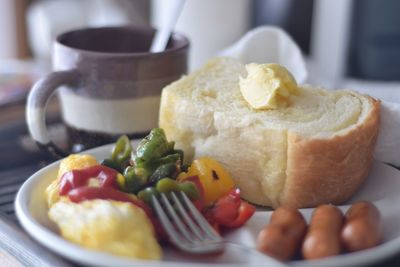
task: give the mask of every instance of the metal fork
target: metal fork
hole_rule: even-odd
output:
[[[192,203],[184,192],[172,192],[170,193],[172,200],[168,199],[165,193],[160,194],[160,199],[152,195],[152,202],[155,210],[171,242],[178,248],[183,251],[196,254],[203,254],[213,252],[222,251],[224,248],[224,241],[220,235],[216,232]],[[179,193],[181,198],[177,198]],[[173,206],[173,205],[175,205],[176,211]]]
[[[262,253],[252,248],[235,243],[224,241],[222,237],[215,231],[193,204],[183,191],[179,192],[171,192],[171,201],[164,193],[160,194],[160,199],[152,195],[152,202],[153,206],[171,242],[178,248],[186,252],[196,254],[202,254],[221,251],[229,247],[235,251],[240,251],[241,257],[249,256],[245,262],[246,266],[260,266],[260,261],[264,266],[285,267],[290,266]],[[177,197],[179,193],[180,198]]]

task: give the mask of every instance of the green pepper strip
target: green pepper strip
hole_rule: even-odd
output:
[[[155,159],[163,156],[169,151],[170,147],[169,143],[168,143],[163,129],[159,128],[156,128],[151,131],[149,135],[147,136],[140,142],[136,151],[136,156],[142,160],[147,161]]]
[[[147,176],[138,175],[136,170],[135,167],[130,166],[125,169],[124,175],[125,181],[123,185],[119,184],[120,187],[123,191],[131,193],[136,193],[146,184],[147,180]]]
[[[129,139],[126,135],[122,135],[116,142],[115,147],[114,145],[111,157],[111,160],[115,162],[119,165],[121,166],[130,158],[132,150],[132,147]]]

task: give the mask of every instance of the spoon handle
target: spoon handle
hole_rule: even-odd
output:
[[[168,41],[177,21],[184,5],[185,1],[186,0],[173,0],[173,1],[170,14],[167,18],[166,23],[162,26],[160,30],[157,31],[155,35],[151,45],[150,52],[154,53],[164,51],[167,45]]]

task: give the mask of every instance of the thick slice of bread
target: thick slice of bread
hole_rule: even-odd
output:
[[[167,86],[162,93],[159,125],[165,130],[169,140],[175,140],[177,147],[184,149],[189,158],[204,156],[210,156],[224,164],[231,173],[244,198],[254,203],[274,207],[285,205],[296,207],[312,207],[322,203],[340,204],[353,195],[366,176],[371,164],[373,151],[378,132],[380,102],[370,97],[351,91],[340,90],[330,91],[305,85],[300,87],[300,94],[290,96],[288,107],[278,109],[258,111],[251,109],[240,93],[238,82],[240,76],[246,76],[244,64],[237,60],[228,58],[218,58],[211,61],[201,69]]]

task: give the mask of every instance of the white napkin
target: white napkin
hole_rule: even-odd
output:
[[[294,41],[286,32],[279,28],[270,26],[262,26],[252,30],[247,33],[236,43],[220,52],[219,56],[225,56],[239,59],[245,63],[249,63],[253,62],[258,63],[266,63],[271,62],[278,63],[286,67],[293,75],[298,83],[304,83],[307,78],[307,71],[305,61],[299,47]]]
[[[262,26],[252,30],[247,33],[236,43],[220,52],[219,55],[231,57],[239,59],[246,63],[254,62],[261,63],[275,62],[285,66],[294,76],[299,84],[305,83],[308,75],[305,60],[298,46],[290,36],[286,32],[279,28],[270,26]],[[382,90],[380,84],[366,83],[362,86],[355,86],[363,83],[350,83],[344,84],[346,88],[356,90],[382,100],[381,111],[381,121],[380,130],[374,155],[375,159],[384,162],[392,164],[396,166],[400,166],[400,86],[393,86]]]

